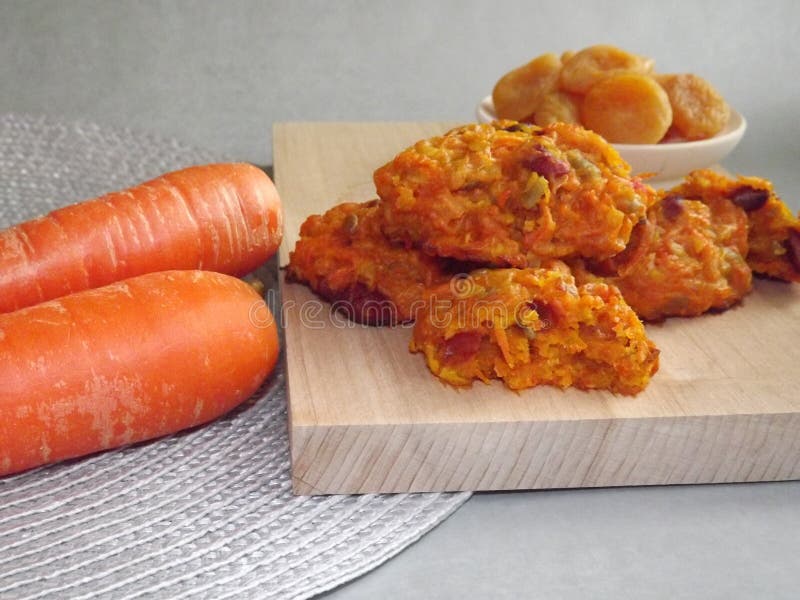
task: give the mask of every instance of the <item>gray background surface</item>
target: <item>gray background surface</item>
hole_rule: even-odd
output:
[[[744,140],[725,164],[731,170],[771,178],[788,204],[800,209],[800,123],[796,106],[800,97],[800,4],[792,0],[768,2],[582,2],[466,1],[420,2],[117,2],[0,0],[0,110],[82,119],[172,136],[215,152],[222,159],[241,159],[264,165],[271,162],[271,123],[286,120],[472,120],[475,106],[503,73],[541,53],[607,42],[655,58],[658,71],[692,71],[709,79],[750,122]],[[800,593],[800,483],[478,494],[447,522],[380,569],[332,593],[330,598],[581,598],[796,598]]]

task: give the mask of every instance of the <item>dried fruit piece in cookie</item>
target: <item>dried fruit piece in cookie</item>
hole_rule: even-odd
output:
[[[566,268],[483,270],[473,271],[462,287],[442,286],[433,290],[429,311],[415,323],[410,349],[424,354],[431,371],[446,382],[455,385],[469,385],[475,380],[502,379],[509,388],[520,389],[539,385],[572,386],[584,389],[605,389],[624,394],[635,394],[643,389],[658,367],[658,351],[646,335],[644,326],[614,287],[601,283],[577,286]]]
[[[496,84],[493,90],[492,95],[496,115],[502,119],[522,120],[526,117],[533,114],[542,98],[548,93],[556,89],[562,62],[556,54],[548,53],[537,57],[528,63],[505,74]]]
[[[560,76],[560,88],[566,91],[583,94],[588,92],[591,87],[607,76],[622,72],[649,73],[653,67],[653,61],[610,45],[595,45],[583,49],[565,58]]]
[[[669,100],[664,90],[651,76],[634,73],[619,73],[603,79],[589,89],[581,105],[581,116],[583,124],[613,143],[648,144],[658,143],[665,135],[671,124],[673,115]]]
[[[619,253],[627,244],[632,228],[645,214],[654,191],[629,175],[629,168],[614,149],[598,135],[575,125],[556,123],[544,128],[510,121],[499,121],[489,124],[462,126],[439,136],[416,143],[375,172],[374,179],[382,204],[382,229],[390,239],[416,246],[431,254],[498,266],[536,266],[541,259],[580,256],[602,259]]]
[[[748,226],[748,244],[747,261],[755,273],[788,281],[800,282],[800,221],[775,193],[772,184],[765,179],[749,176],[729,177],[704,168],[690,173],[682,183],[666,193],[700,200],[707,203],[727,199],[746,211]]]
[[[708,81],[694,74],[659,74],[656,79],[666,92],[672,109],[673,121],[674,128],[687,140],[698,140],[712,137],[724,129],[728,122],[730,115],[730,107],[724,99],[713,87]]]
[[[290,255],[286,276],[288,281],[305,283],[320,296],[333,303],[335,308],[352,320],[371,325],[388,325],[413,320],[416,312],[423,310],[426,286],[449,280],[446,263],[416,250],[394,246],[381,234],[378,218],[377,200],[364,203],[345,203],[334,207],[322,215],[313,215],[306,220],[300,230],[300,238]]]
[[[576,262],[571,265],[578,281],[605,281],[618,287],[629,304],[643,320],[658,320],[675,316],[697,316],[711,309],[722,310],[736,303],[751,290],[752,273],[745,259],[747,252],[747,219],[743,210],[724,198],[704,202],[692,200],[670,193],[649,209],[647,219],[637,226],[630,245],[621,255],[600,263]]]

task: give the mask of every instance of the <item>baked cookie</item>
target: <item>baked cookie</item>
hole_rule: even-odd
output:
[[[312,215],[301,225],[300,238],[290,255],[286,275],[287,281],[305,283],[320,296],[333,303],[335,308],[352,320],[369,325],[392,325],[413,320],[416,312],[422,310],[427,286],[447,281],[457,267],[420,251],[389,243],[380,230],[378,200],[363,203],[345,203],[335,206],[322,215]]]
[[[499,121],[489,124],[473,124],[453,129],[444,135],[420,141],[404,151],[373,174],[381,205],[383,232],[394,241],[419,248],[428,254],[491,265],[521,267],[536,266],[544,259],[572,257],[608,258],[624,250],[634,225],[642,219],[655,197],[653,190],[629,174],[629,168],[614,149],[598,135],[576,125],[554,123],[543,128],[511,121]]]
[[[546,384],[564,388],[570,386],[586,389],[604,389],[623,394],[635,394],[643,389],[657,369],[659,352],[648,338],[643,325],[615,287],[602,283],[591,283],[578,287],[566,266],[551,265],[548,269],[481,269],[473,271],[458,283],[432,289],[428,309],[415,323],[410,350],[424,354],[431,371],[445,382],[458,386],[469,385],[475,380],[502,379],[511,390]]]

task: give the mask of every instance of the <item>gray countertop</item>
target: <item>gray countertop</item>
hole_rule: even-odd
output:
[[[218,153],[220,158],[267,164],[271,161],[271,123],[290,120],[472,120],[475,106],[502,73],[542,53],[608,42],[654,58],[661,72],[690,71],[707,77],[750,122],[744,140],[724,164],[732,171],[768,177],[789,205],[800,209],[800,122],[797,107],[800,96],[800,4],[792,0],[768,2],[581,2],[533,3],[521,1],[289,2],[119,2],[0,0],[0,110],[81,119],[170,135]],[[653,598],[796,598],[800,592],[800,482],[782,483],[477,494],[448,521],[377,570],[328,594],[332,598]]]

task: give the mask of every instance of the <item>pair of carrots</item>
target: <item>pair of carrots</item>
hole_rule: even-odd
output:
[[[260,170],[247,164],[217,164],[187,168],[134,187],[60,209],[43,217],[0,231],[0,476],[42,465],[164,435],[213,420],[250,396],[274,368],[279,351],[276,325],[263,299],[251,286],[235,277],[250,272],[276,252],[283,233],[280,200],[271,180]]]

